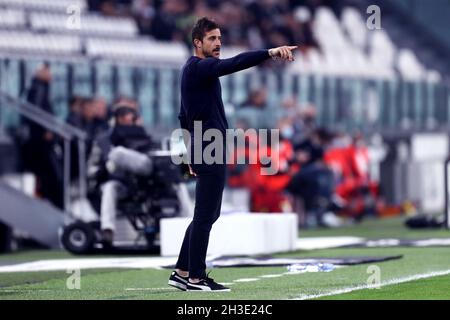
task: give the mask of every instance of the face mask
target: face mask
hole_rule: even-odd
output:
[[[292,127],[285,127],[281,129],[280,132],[282,136],[283,137],[287,139],[293,138],[292,137],[294,133],[294,131]]]

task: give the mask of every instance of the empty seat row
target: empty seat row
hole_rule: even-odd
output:
[[[72,54],[81,53],[81,43],[79,38],[74,36],[51,34],[36,34],[26,31],[4,31],[0,31],[0,50],[11,52],[34,52],[51,53]]]
[[[18,9],[14,9],[8,8],[4,9],[0,8],[0,26],[3,27],[24,27],[26,24],[25,12],[22,10]]]
[[[154,41],[147,37],[139,37],[137,25],[132,18],[105,17],[100,15],[83,11],[86,7],[86,0],[0,0],[0,49],[10,51],[34,51],[66,53],[82,55],[84,53],[89,57],[109,57],[181,64],[189,54],[187,48],[180,43]],[[312,30],[320,47],[320,51],[315,49],[309,50],[307,54],[299,56],[295,63],[289,65],[288,69],[297,72],[301,72],[348,76],[384,78],[392,78],[399,75],[408,80],[439,79],[440,75],[434,71],[426,70],[411,50],[397,48],[385,30],[374,30],[369,32],[360,13],[355,8],[344,8],[340,22],[332,11],[326,7],[319,7],[316,12]],[[222,53],[222,58],[230,57],[245,50],[245,48],[225,48]],[[82,9],[79,19],[74,12],[66,9],[75,4]],[[11,31],[10,29],[27,27],[26,14],[32,31]],[[304,14],[308,9],[302,7],[298,12]],[[30,9],[39,8],[48,10],[30,11]],[[48,9],[59,9],[66,11],[60,12]]]
[[[434,82],[440,81],[442,77],[436,70],[427,70],[418,60],[414,53],[408,49],[402,49],[398,51],[391,66],[381,63],[377,60],[372,60],[366,56],[360,51],[354,48],[352,49],[348,48],[344,51],[337,50],[331,54],[322,53],[315,49],[311,49],[305,54],[297,53],[297,57],[294,63],[288,65],[288,70],[294,72],[298,72],[336,76],[342,76],[359,77],[383,79],[392,79],[399,75],[404,79],[412,81],[423,80]]]
[[[17,52],[28,53],[32,52],[69,54],[71,55],[75,54],[82,55],[83,49],[88,57],[116,58],[131,59],[179,64],[185,61],[188,51],[184,45],[176,43],[172,43],[153,41],[147,38],[118,39],[96,38],[82,38],[76,35],[52,34],[38,34],[27,31],[18,31],[0,30],[0,50],[8,52]]]
[[[350,7],[344,8],[340,22],[329,8],[321,7],[317,10],[313,26],[313,32],[319,44],[321,52],[314,49],[291,67],[295,70],[302,70],[307,72],[351,76],[359,76],[381,78],[394,78],[397,74],[408,80],[426,80],[435,81],[440,78],[439,72],[427,70],[419,61],[414,52],[408,49],[398,49],[384,29],[369,31],[360,12]]]
[[[47,10],[56,11],[62,11],[66,12],[70,6],[71,7],[75,6],[82,11],[86,10],[87,8],[86,0],[0,0],[0,6],[7,7],[19,8],[30,9]]]
[[[343,29],[346,33],[352,43],[356,46],[361,49],[365,48],[367,44],[367,33],[368,29],[360,13],[354,8],[350,7],[343,8],[341,23]]]
[[[147,38],[135,39],[122,39],[88,38],[85,44],[86,54],[91,57],[95,57],[128,58],[144,60],[152,60],[156,62],[180,64],[184,62],[188,54],[187,49],[181,44],[177,43],[173,43],[153,41]]]
[[[67,14],[61,14],[46,12],[30,13],[30,25],[33,30],[63,31],[96,35],[125,36],[134,36],[138,35],[138,29],[136,23],[132,18],[106,17],[98,14],[88,13],[81,13],[79,17],[75,13]]]

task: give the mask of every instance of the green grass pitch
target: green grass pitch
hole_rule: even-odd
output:
[[[300,251],[276,255],[286,257],[319,257],[403,255],[402,259],[378,263],[381,288],[366,289],[369,276],[368,265],[348,266],[326,273],[285,274],[287,270],[283,267],[227,268],[212,269],[211,276],[220,282],[229,284],[232,289],[231,293],[218,293],[212,294],[183,292],[167,286],[167,279],[171,270],[147,269],[97,269],[81,270],[81,289],[68,289],[66,285],[69,275],[65,271],[0,273],[0,299],[137,299],[160,300],[219,299],[217,300],[242,299],[271,300],[276,299],[418,299],[450,299],[450,248],[444,247],[416,248],[399,247],[395,248],[341,248],[306,251]],[[412,231],[403,227],[403,217],[394,219],[368,220],[355,227],[341,229],[301,231],[299,235],[303,237],[349,235],[371,238],[391,237],[402,238],[423,238],[450,237],[450,231],[443,230],[433,231]],[[64,251],[24,251],[17,253],[0,255],[0,265],[46,259],[75,258]]]

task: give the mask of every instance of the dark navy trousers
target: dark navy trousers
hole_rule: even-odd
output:
[[[181,248],[178,260],[175,267],[184,271],[189,271],[190,278],[206,278],[206,255],[209,241],[210,231],[214,222],[219,218],[221,209],[222,197],[226,179],[226,164],[216,164],[211,166],[199,165],[192,165],[192,169],[197,175],[197,180],[195,194],[195,207],[193,220],[187,228]]]

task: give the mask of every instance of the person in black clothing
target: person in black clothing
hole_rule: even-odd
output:
[[[75,95],[70,98],[68,103],[69,107],[69,111],[66,119],[66,123],[75,127],[79,129],[83,129],[83,123],[81,115],[81,112],[85,98]],[[79,166],[78,141],[74,138],[70,143],[70,153],[71,157],[70,162],[70,171],[71,179],[75,179],[78,178],[79,172]]]
[[[288,192],[303,199],[306,213],[315,220],[315,224],[322,225],[322,215],[328,206],[334,191],[334,177],[332,171],[327,167],[323,161],[324,154],[326,145],[331,141],[332,137],[331,133],[324,129],[319,128],[314,131],[309,138],[298,144],[294,144],[295,157],[294,162],[298,162],[301,166],[300,171],[293,176],[286,188]]]
[[[81,129],[87,134],[86,147],[86,154],[89,158],[93,142],[97,136],[103,132],[108,130],[109,126],[105,118],[106,118],[107,111],[106,106],[104,102],[101,98],[88,98],[90,99],[85,99],[81,107]],[[100,116],[98,115],[103,114]]]
[[[106,103],[103,98],[89,98],[78,96],[73,96],[69,101],[69,113],[66,119],[67,123],[83,131],[87,134],[85,144],[86,158],[89,158],[93,142],[97,136],[109,129],[108,118],[108,109]],[[78,140],[71,140],[71,179],[78,178],[79,162]]]
[[[67,123],[78,128],[81,128],[82,119],[81,118],[81,109],[85,98],[75,95],[71,97],[70,98],[68,103],[69,105],[69,111],[66,119],[66,123]]]
[[[218,218],[220,214],[222,195],[225,183],[226,173],[226,148],[225,144],[228,125],[221,96],[221,88],[219,77],[255,66],[273,57],[278,57],[284,60],[293,61],[293,51],[297,46],[286,46],[265,50],[258,50],[246,52],[229,59],[219,59],[221,46],[221,32],[218,25],[213,21],[206,18],[200,18],[192,30],[192,42],[195,48],[195,55],[190,57],[182,68],[181,77],[181,106],[179,116],[181,128],[189,132],[191,137],[184,136],[188,151],[192,155],[197,148],[203,149],[207,146],[202,141],[200,147],[193,136],[194,128],[194,121],[201,121],[203,132],[210,128],[218,130],[222,133],[221,143],[223,152],[219,161],[209,164],[203,162],[190,164],[190,173],[197,177],[195,206],[193,220],[186,231],[176,266],[169,279],[169,284],[182,290],[197,291],[229,291],[229,289],[215,282],[205,274],[206,266],[205,262],[210,232],[213,224]]]
[[[110,114],[109,113],[108,107],[104,98],[100,97],[98,97],[93,99],[94,111],[94,119],[93,123],[94,123],[93,135],[94,139],[96,136],[109,129],[109,124],[108,122]]]
[[[61,150],[55,135],[37,123],[24,119],[24,124],[28,129],[28,138],[24,146],[24,160],[25,168],[35,174],[37,178],[38,192],[42,197],[47,199],[60,209],[64,207],[63,199],[62,184],[63,179],[62,168]],[[45,63],[37,70],[27,94],[27,101],[46,112],[50,114],[54,114],[50,99],[50,90],[51,72],[49,64]]]

